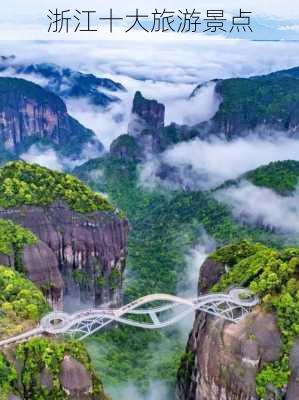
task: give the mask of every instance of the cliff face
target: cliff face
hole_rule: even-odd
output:
[[[39,336],[28,340],[22,343],[16,343],[0,348],[0,396],[1,400],[55,400],[59,399],[80,400],[107,400],[102,383],[92,366],[90,358],[82,342],[65,338],[59,338]],[[0,289],[1,293],[0,302],[0,335],[1,339],[7,338],[28,330],[36,326],[41,317],[50,311],[46,300],[38,288],[22,274],[8,267],[0,266]],[[26,230],[9,222],[1,220],[2,227],[8,228],[8,241],[12,239],[11,246],[26,233],[28,241],[33,235]],[[6,238],[1,230],[1,250],[3,250]]]
[[[100,150],[103,146],[97,142],[93,132],[85,128],[68,115],[66,107],[63,101],[56,95],[43,89],[37,85],[22,79],[6,78],[0,78],[0,143],[4,149],[16,155],[37,140],[43,140],[53,145],[64,146],[76,145],[76,141],[82,145],[85,142],[94,141]]]
[[[255,389],[255,377],[261,365],[267,362],[277,361],[280,355],[281,343],[280,335],[273,316],[258,310],[252,313],[241,322],[237,324],[226,323],[220,319],[215,319],[201,315],[197,315],[193,329],[188,341],[187,352],[191,358],[186,358],[180,368],[177,395],[177,399],[200,400],[257,400]]]
[[[202,313],[197,313],[193,328],[190,334],[185,355],[182,360],[178,375],[176,395],[177,400],[257,400],[256,389],[256,375],[266,363],[279,360],[282,348],[282,339],[274,315],[266,312],[258,307],[241,321],[236,324],[226,322],[218,318],[212,317]],[[199,293],[203,293],[214,285],[225,271],[225,267],[222,263],[207,259],[202,266],[199,283]],[[298,346],[295,346],[291,362],[292,374],[288,387],[287,400],[294,400],[298,398],[298,383],[296,379],[298,375]],[[267,400],[273,400],[281,398],[277,390],[269,386]]]
[[[23,262],[27,276],[41,288],[55,308],[61,308],[63,303],[63,293],[72,297],[93,303],[97,305],[108,302],[118,306],[121,302],[122,288],[122,274],[125,266],[128,226],[126,219],[121,219],[113,213],[97,212],[81,214],[73,211],[63,202],[58,202],[46,207],[23,206],[19,208],[1,209],[0,214],[1,218],[11,220],[29,229],[39,238],[39,242],[32,246],[26,246],[23,255]],[[0,256],[0,262],[7,264],[13,264],[14,260],[7,256]]]
[[[136,92],[133,102],[132,115],[131,121],[129,125],[129,133],[136,135],[140,134],[144,131],[148,131],[148,133],[154,133],[160,129],[164,128],[165,110],[165,106],[155,100],[149,100],[143,97],[140,92]]]

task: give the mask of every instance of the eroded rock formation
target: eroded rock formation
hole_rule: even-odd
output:
[[[201,313],[197,313],[193,327],[189,337],[185,355],[182,360],[178,375],[176,395],[177,400],[257,400],[256,389],[256,374],[266,363],[279,360],[282,348],[281,337],[274,314],[264,312],[260,307],[257,307],[241,321],[235,324]],[[204,293],[216,283],[224,272],[226,267],[222,263],[207,259],[202,265],[199,282],[199,293]],[[297,345],[291,358],[292,375],[288,386],[287,395],[288,400],[298,399],[298,372],[299,358]],[[280,399],[279,395],[269,387],[268,400]]]
[[[67,205],[60,201],[47,207],[24,206],[20,208],[0,209],[0,218],[9,219],[31,230],[40,239],[36,245],[26,247],[23,253],[23,261],[27,276],[44,291],[55,308],[61,308],[63,301],[63,293],[73,297],[75,301],[80,299],[98,305],[104,303],[111,303],[118,306],[121,302],[122,288],[122,275],[125,265],[128,228],[127,220],[120,218],[114,213],[95,212],[83,214],[72,211]],[[1,255],[0,262],[12,265],[14,262],[13,258]]]
[[[77,144],[82,145],[89,141],[94,143],[100,150],[102,146],[96,139],[94,133],[90,130],[85,128],[68,114],[65,103],[56,95],[31,82],[22,79],[8,78],[0,78],[0,146],[13,154],[17,154],[21,152],[37,140],[43,140],[47,143],[60,146],[73,146],[78,152]]]
[[[149,131],[146,133],[153,133],[164,127],[165,111],[165,106],[155,100],[151,100],[144,98],[142,94],[137,90],[133,102],[132,114],[131,121],[129,127],[129,133],[134,135],[138,135],[144,131]]]

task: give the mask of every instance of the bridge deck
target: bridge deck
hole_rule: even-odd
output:
[[[114,321],[125,324],[146,329],[158,329],[169,326],[177,322],[191,313],[197,310],[223,318],[231,322],[237,322],[255,306],[259,303],[259,299],[246,289],[233,289],[227,294],[221,293],[204,295],[194,299],[184,299],[179,297],[166,294],[155,294],[142,297],[118,309],[93,309],[80,311],[73,314],[69,314],[62,312],[53,312],[45,316],[40,322],[39,326],[22,334],[0,341],[0,347],[26,340],[31,337],[46,333],[54,335],[68,334],[77,336],[81,340],[106,326]],[[169,317],[164,320],[159,319],[162,314],[180,307],[184,309]],[[134,315],[147,316],[151,322],[144,322],[128,318],[129,314]],[[142,308],[143,305],[152,303],[158,301],[165,301],[169,303],[158,307],[146,308]]]

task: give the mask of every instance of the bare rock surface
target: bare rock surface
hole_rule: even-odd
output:
[[[83,214],[72,211],[67,205],[61,202],[57,202],[47,207],[25,206],[18,208],[0,209],[0,218],[9,219],[31,230],[40,239],[35,246],[27,246],[24,250],[23,256],[24,268],[29,278],[42,288],[55,308],[61,308],[63,301],[63,293],[98,305],[104,303],[120,304],[122,295],[122,275],[125,265],[127,246],[128,224],[126,219],[122,219],[112,213],[96,212]],[[0,262],[12,265],[14,260],[6,256],[0,256]]]
[[[78,361],[69,356],[65,356],[65,357],[60,367],[61,370],[60,375],[60,382],[65,392],[69,395],[71,399],[77,399],[79,400],[87,398],[89,393],[92,388],[92,382],[89,374],[85,367]]]
[[[274,314],[265,312],[259,305],[239,323],[233,323],[198,312],[191,332],[188,341],[185,355],[182,360],[178,374],[176,396],[177,400],[258,400],[256,393],[256,375],[265,364],[279,360],[282,349],[282,340]],[[199,293],[204,293],[214,285],[225,271],[226,266],[211,259],[207,259],[203,264],[200,271],[199,288]],[[287,391],[286,400],[292,400],[299,399],[299,340],[294,347],[290,359],[290,365],[292,372]],[[270,390],[267,400],[275,400],[279,398],[275,392]]]

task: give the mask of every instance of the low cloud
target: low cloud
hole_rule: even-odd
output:
[[[294,195],[286,197],[281,196],[269,189],[255,186],[249,182],[243,180],[239,185],[223,190],[218,191],[216,194],[217,199],[230,205],[234,216],[238,219],[250,224],[259,225],[284,233],[299,233],[299,190],[296,191]]]
[[[184,281],[178,283],[177,292],[177,296],[184,298],[196,298],[198,294],[198,286],[200,271],[200,269],[204,261],[207,257],[216,247],[216,242],[202,229],[201,233],[200,233],[197,245],[188,251],[185,256],[186,267],[184,271]],[[186,342],[194,321],[194,313],[190,313],[188,316],[177,323],[174,329],[179,332],[183,342]]]
[[[51,148],[45,148],[43,149],[36,145],[32,145],[27,152],[21,154],[21,159],[29,163],[40,164],[38,165],[44,166],[53,170],[60,171],[64,170],[64,165],[62,161],[59,157],[57,153]]]
[[[169,391],[167,387],[163,382],[159,381],[153,381],[150,385],[148,390],[146,394],[141,394],[137,387],[132,383],[125,386],[121,386],[116,388],[116,390],[112,388],[110,392],[113,398],[119,398],[131,400],[165,400],[169,399]]]
[[[73,99],[67,101],[68,110],[69,114],[76,118],[82,124],[86,127],[94,131],[97,137],[108,151],[110,146],[110,145],[114,139],[123,134],[127,133],[128,124],[131,107],[131,99],[126,101],[127,94],[122,94],[123,100],[121,103],[115,103],[110,106],[108,110],[102,110],[95,106],[90,104],[86,99]]]
[[[203,87],[196,97],[189,100],[189,96],[196,86],[214,78],[246,77],[270,72],[299,65],[298,43],[265,43],[240,40],[196,40],[195,41],[165,42],[147,42],[147,52],[144,52],[144,43],[131,41],[127,41],[125,47],[123,41],[103,41],[98,48],[94,42],[48,42],[46,46],[43,42],[18,43],[13,41],[1,43],[0,52],[4,55],[16,53],[16,63],[28,63],[51,62],[87,73],[93,73],[97,76],[109,78],[121,83],[128,89],[128,93],[118,93],[117,96],[121,98],[121,103],[112,105],[109,111],[103,112],[82,99],[67,101],[70,114],[75,116],[80,122],[95,131],[107,150],[113,140],[121,134],[126,133],[134,94],[139,89],[146,98],[154,98],[166,105],[166,123],[174,122],[192,124],[208,119],[217,111],[218,101],[213,90],[213,85]],[[38,76],[34,75],[19,75],[44,86],[45,81]],[[6,75],[15,76],[13,69],[2,73]],[[80,54],[84,54],[83,60]]]
[[[36,164],[58,171],[62,171],[71,170],[77,166],[84,163],[90,159],[99,157],[102,153],[99,152],[95,146],[90,143],[86,143],[82,150],[81,154],[75,159],[68,158],[62,156],[52,148],[47,146],[39,145],[34,144],[25,152],[20,155],[20,158],[29,163]]]
[[[179,283],[177,290],[177,295],[183,297],[188,298],[192,298],[197,297],[197,290],[199,278],[200,268],[202,264],[209,254],[216,248],[216,243],[203,229],[200,235],[196,246],[188,251],[185,257],[187,267],[185,273],[185,278],[183,283]]]
[[[234,179],[247,171],[272,161],[285,160],[290,159],[299,160],[299,140],[273,135],[273,137],[268,139],[264,139],[256,137],[243,138],[229,142],[218,139],[207,141],[197,139],[187,142],[182,142],[166,151],[161,157],[161,162],[165,163],[178,169],[180,173],[180,177],[183,182],[190,182],[190,167],[197,175],[197,179],[193,179],[195,186],[200,189],[209,189],[219,185],[229,179]]]
[[[221,101],[219,97],[215,92],[216,83],[212,82],[207,82],[209,83],[203,85],[192,98],[188,97],[174,100],[170,103],[166,109],[166,122],[169,123],[174,122],[178,124],[185,124],[191,126],[210,119],[215,115],[218,110]]]
[[[256,42],[245,40],[196,40],[188,41],[147,42],[147,51],[145,52],[143,42],[126,41],[125,46],[123,41],[102,41],[98,47],[93,41],[71,42],[63,42],[55,41],[46,43],[38,42],[21,43],[10,41],[1,43],[1,52],[5,55],[16,54],[21,61],[28,62],[52,62],[69,66],[83,72],[92,72],[99,76],[114,78],[119,81],[128,77],[135,80],[159,82],[186,83],[194,85],[216,78],[226,78],[240,76],[249,76],[255,74],[263,74],[290,67],[299,65],[298,44],[290,42]]]
[[[45,78],[40,75],[33,73],[28,74],[20,73],[16,73],[16,72],[15,68],[11,67],[8,68],[2,71],[0,71],[0,77],[16,77],[22,79],[29,80],[40,86],[45,87],[48,83],[48,79]]]
[[[163,181],[159,178],[158,173],[160,166],[160,162],[158,158],[152,157],[153,158],[149,159],[142,164],[139,168],[139,184],[143,189],[151,191],[158,187],[164,185]]]

